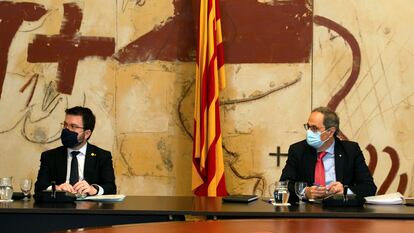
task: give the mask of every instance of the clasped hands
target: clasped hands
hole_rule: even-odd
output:
[[[61,191],[65,191],[70,192],[75,194],[86,195],[96,195],[98,191],[92,185],[88,184],[88,182],[84,180],[81,180],[72,186],[71,184],[67,183],[63,183],[59,185],[56,186],[56,190]]]
[[[344,188],[342,183],[340,182],[332,182],[332,183],[326,186],[316,186],[316,185],[308,187],[305,190],[305,195],[307,199],[319,199],[324,198],[330,195],[335,194],[343,194]]]

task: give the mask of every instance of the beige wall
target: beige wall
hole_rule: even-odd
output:
[[[195,63],[178,60],[168,61],[150,58],[144,61],[123,63],[113,57],[103,58],[89,57],[79,61],[72,94],[62,94],[55,89],[57,63],[31,63],[27,61],[27,48],[36,34],[58,35],[63,15],[63,1],[24,1],[43,4],[49,12],[38,21],[23,23],[10,45],[7,68],[0,103],[0,176],[14,176],[17,189],[17,180],[24,177],[36,178],[41,152],[59,145],[59,123],[63,120],[65,108],[77,105],[84,105],[91,108],[97,116],[97,125],[90,142],[112,152],[119,192],[131,195],[190,195],[192,142],[186,131],[192,131],[193,98],[192,83],[195,73]],[[304,138],[305,132],[302,126],[313,106],[327,105],[332,98],[346,83],[355,60],[348,43],[332,29],[313,23],[313,49],[308,62],[298,63],[250,63],[226,65],[227,85],[221,96],[222,108],[223,145],[230,153],[225,153],[227,189],[231,193],[254,193],[268,195],[269,184],[278,179],[286,159],[282,156],[280,167],[276,166],[276,157],[269,156],[279,145],[284,154],[291,143]],[[414,194],[412,182],[414,125],[410,122],[414,112],[413,49],[411,26],[414,19],[414,6],[411,0],[314,0],[313,9],[314,16],[322,16],[339,24],[355,37],[361,52],[361,64],[356,82],[337,107],[341,120],[341,128],[348,138],[359,142],[368,163],[371,157],[365,148],[369,145],[377,151],[378,162],[373,176],[378,187],[382,186],[392,166],[390,155],[382,150],[388,147],[396,151],[399,164],[395,178],[390,178],[390,188],[382,187],[388,192],[395,192],[400,182],[400,175],[407,174],[406,195]],[[157,31],[177,17],[172,0],[121,1],[105,0],[74,1],[84,11],[80,33],[84,36],[111,37],[115,39],[115,53],[150,31]],[[260,95],[275,90],[262,98],[244,103],[231,104],[225,102]],[[34,74],[40,74],[36,87],[32,81],[23,92],[18,92]],[[271,0],[258,0],[257,4],[274,6],[283,1]],[[255,54],[255,49],[246,49],[246,54]],[[27,105],[32,89],[34,95]]]

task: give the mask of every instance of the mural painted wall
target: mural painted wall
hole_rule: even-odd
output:
[[[191,177],[192,128],[197,10],[197,0],[80,0],[76,1],[24,0],[26,1],[0,1],[0,141],[0,176],[13,176],[17,180],[24,177],[36,178],[41,152],[59,145],[60,125],[64,117],[64,109],[76,105],[83,105],[91,108],[97,116],[97,125],[90,142],[112,151],[119,192],[132,195],[191,195]],[[226,167],[226,182],[229,193],[253,193],[269,196],[269,187],[279,176],[286,160],[286,153],[290,144],[305,137],[303,126],[311,109],[320,105],[329,106],[338,112],[344,137],[359,142],[380,193],[399,191],[407,195],[414,195],[412,143],[414,128],[410,122],[413,112],[414,81],[410,78],[414,73],[412,66],[414,48],[410,30],[414,8],[410,0],[387,1],[383,0],[221,0],[227,81],[227,86],[221,97],[222,125]]]

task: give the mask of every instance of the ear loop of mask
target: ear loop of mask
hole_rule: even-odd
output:
[[[329,127],[331,128],[324,130],[326,131],[321,132],[321,135],[326,132],[331,132],[329,130],[333,127]],[[331,137],[332,136],[329,137],[325,140],[322,142],[324,143],[330,139]]]

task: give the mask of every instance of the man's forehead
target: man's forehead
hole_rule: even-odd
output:
[[[309,118],[308,123],[315,125],[323,125],[324,115],[322,113],[318,112],[312,112]]]
[[[69,123],[70,122],[83,123],[83,119],[82,116],[74,115],[67,114],[65,117],[65,121]]]

